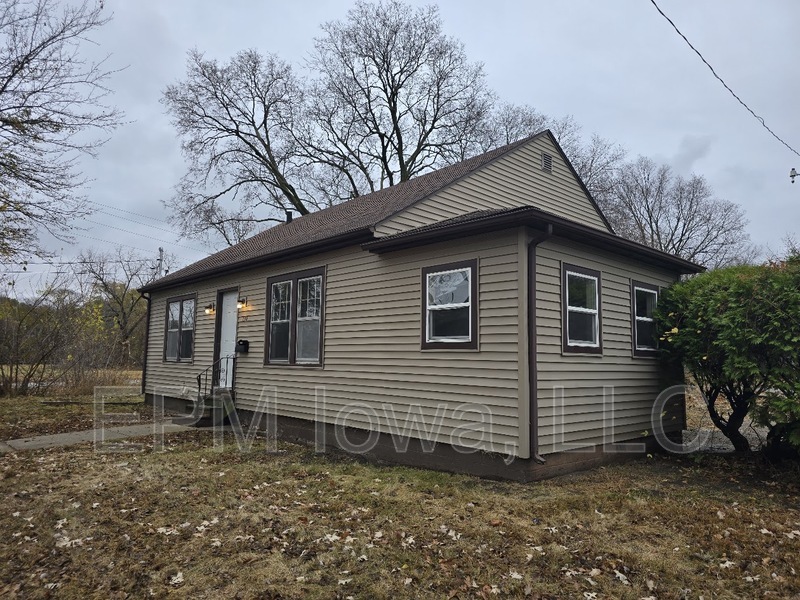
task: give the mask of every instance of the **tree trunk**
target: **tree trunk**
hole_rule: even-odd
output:
[[[749,452],[751,449],[749,441],[737,428],[730,427],[722,430],[734,446],[735,451],[740,452]]]
[[[749,403],[744,395],[731,398],[727,398],[732,408],[732,411],[727,420],[723,419],[716,408],[716,399],[718,396],[718,391],[709,397],[707,394],[707,406],[709,414],[713,423],[731,442],[736,452],[747,452],[751,450],[750,444],[747,438],[739,431],[749,411]]]

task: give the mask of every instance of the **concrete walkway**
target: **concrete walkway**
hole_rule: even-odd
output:
[[[106,427],[102,429],[30,437],[4,441],[0,441],[0,454],[19,451],[68,446],[88,442],[101,443],[137,437],[141,437],[186,431],[193,428],[187,426],[164,421],[155,425],[153,423],[115,427]]]

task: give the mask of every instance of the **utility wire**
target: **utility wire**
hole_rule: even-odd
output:
[[[150,216],[120,208],[109,205],[92,200],[88,200],[90,203],[106,208],[129,214],[142,218],[148,219],[162,224],[164,220]]]
[[[770,127],[766,125],[765,120],[754,112],[728,85],[716,72],[711,65],[680,30],[676,25],[662,10],[658,5],[655,0],[650,0],[653,5],[656,9],[670,24],[674,29],[710,70],[714,76],[730,93],[753,117],[757,119],[760,123],[771,135],[792,152],[799,157],[800,153],[796,150],[775,133]]]
[[[135,249],[144,252],[152,252],[152,248],[150,249],[144,249],[139,247],[124,243],[120,242],[112,242],[112,241],[94,237],[89,236],[83,233],[82,232],[81,237],[82,238],[88,239],[99,242],[106,243],[117,246],[123,246]]]
[[[78,265],[95,264],[99,261],[82,260],[62,261],[44,262],[34,261],[22,261],[11,263],[17,265],[30,265],[53,266],[69,266]],[[112,259],[104,259],[100,262],[118,264],[138,264],[151,262],[151,259],[126,260]]]
[[[118,211],[157,222],[161,224],[163,220],[139,213],[115,207],[102,203],[90,199],[89,202],[98,206],[113,210]],[[174,234],[175,230],[169,230],[145,223],[129,219],[126,219],[127,222],[139,225],[160,231],[165,233]],[[168,242],[154,238],[149,238],[155,240],[174,245],[187,249],[199,252],[203,251],[179,245],[174,242]],[[113,218],[122,218],[122,216],[100,209],[97,211]],[[181,235],[178,240],[185,239]],[[136,232],[127,232],[131,234]]]
[[[149,239],[170,245],[182,248],[196,252],[204,253],[204,251],[174,243],[175,242],[160,239],[137,232],[132,231],[112,225],[105,224],[93,221],[89,219],[83,218],[83,220],[94,225],[115,229],[129,234]]]
[[[129,218],[125,218],[125,223],[131,223],[166,233],[175,234],[175,230],[169,230],[146,223],[143,223],[139,221],[133,220]],[[99,209],[97,212],[104,214],[113,218],[124,218],[120,215],[112,213],[105,210]],[[182,239],[182,236],[178,238],[178,239]]]

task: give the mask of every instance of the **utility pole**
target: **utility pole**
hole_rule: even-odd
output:
[[[163,259],[164,251],[163,247],[159,247],[159,255],[157,263],[155,270],[156,270],[156,278],[159,278],[163,276]]]

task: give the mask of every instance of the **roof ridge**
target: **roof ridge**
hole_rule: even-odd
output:
[[[425,177],[429,175],[433,175],[443,170],[473,161],[478,163],[466,172],[451,180],[443,184],[438,188],[415,200],[406,206],[385,217],[375,224],[376,226],[390,218],[409,208],[413,205],[424,200],[450,186],[462,179],[485,167],[514,149],[518,148],[539,137],[548,133],[552,134],[548,128],[543,130],[502,146],[456,163],[452,165],[448,165],[434,171],[422,175],[419,177]],[[485,159],[490,153],[493,156],[488,160]],[[477,161],[483,158],[485,162]],[[405,183],[412,180],[407,180]]]
[[[218,251],[143,287],[143,291],[176,285],[186,279],[205,274],[211,275],[225,269],[287,251],[311,243],[319,243],[346,235],[371,232],[378,224],[479,170],[515,149],[520,147],[543,135],[553,135],[548,128],[500,147],[395,184],[293,219],[258,232],[236,244]]]

